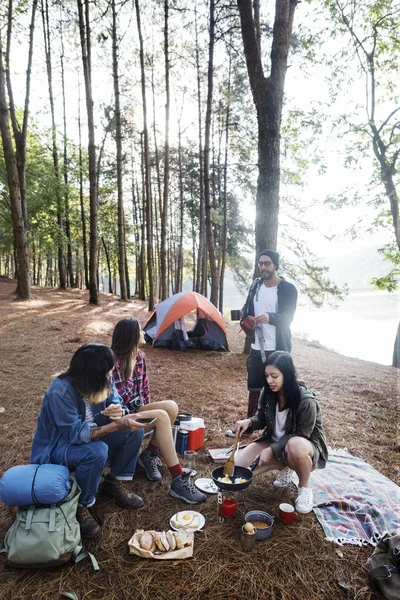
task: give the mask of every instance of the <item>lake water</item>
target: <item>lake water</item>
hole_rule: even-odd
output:
[[[310,340],[315,340],[328,347],[344,355],[362,359],[386,365],[391,365],[394,345],[400,314],[400,293],[389,294],[385,292],[362,292],[349,294],[336,310],[326,306],[319,309],[310,306],[307,300],[300,299],[291,331],[296,334],[300,334]]]

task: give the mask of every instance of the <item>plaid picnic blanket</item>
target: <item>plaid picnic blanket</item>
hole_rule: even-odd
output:
[[[400,529],[400,487],[377,471],[362,459],[351,455],[344,449],[330,449],[328,461],[325,469],[313,471],[310,482],[314,495],[314,511],[324,531],[327,540],[336,542],[341,545],[348,544],[362,546],[370,545],[375,546],[386,533],[392,533]]]

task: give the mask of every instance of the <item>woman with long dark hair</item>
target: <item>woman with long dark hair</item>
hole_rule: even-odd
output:
[[[164,458],[172,478],[169,494],[189,504],[195,504],[205,500],[207,496],[198,490],[190,479],[190,472],[184,472],[178,460],[172,435],[172,425],[175,421],[179,410],[176,402],[169,400],[155,402],[150,404],[150,392],[145,359],[144,355],[138,348],[141,341],[141,330],[138,321],[133,318],[124,318],[117,323],[113,333],[111,346],[116,358],[113,370],[113,375],[116,388],[122,399],[124,406],[128,408],[131,413],[138,413],[147,418],[156,419],[151,426],[153,433],[147,448],[143,450],[138,459],[138,463],[145,472],[149,481],[161,481],[162,477],[158,467],[161,466],[160,455]]]
[[[238,453],[235,463],[247,467],[258,457],[259,463],[253,474],[257,475],[268,470],[280,470],[279,474],[273,485],[280,488],[288,487],[292,481],[293,471],[297,474],[299,479],[298,494],[296,501],[296,510],[300,513],[310,513],[313,507],[313,496],[309,481],[312,470],[325,467],[328,454],[319,406],[313,393],[297,380],[294,364],[289,353],[277,351],[268,356],[265,365],[266,385],[260,394],[257,413],[254,417],[237,421],[234,432],[240,435],[261,429],[263,433],[260,437]]]
[[[99,344],[85,344],[73,354],[68,370],[58,376],[51,384],[45,393],[32,444],[31,463],[39,464],[49,462],[56,464],[63,464],[75,473],[76,480],[81,489],[77,515],[82,537],[95,538],[102,529],[88,509],[94,504],[106,462],[111,469],[101,489],[102,493],[124,508],[135,509],[144,506],[143,500],[124,486],[122,482],[132,480],[143,436],[143,426],[135,421],[133,416],[122,406],[121,399],[113,386],[111,374],[114,362],[113,352],[107,346]]]

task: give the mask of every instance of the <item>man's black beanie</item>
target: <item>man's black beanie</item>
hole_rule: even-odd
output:
[[[279,253],[276,252],[272,250],[266,249],[259,253],[257,261],[258,260],[259,260],[261,256],[266,255],[270,257],[275,265],[277,270],[279,267]]]

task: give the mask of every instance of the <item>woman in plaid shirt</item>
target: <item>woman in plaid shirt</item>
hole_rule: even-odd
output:
[[[160,453],[163,457],[172,477],[169,494],[189,504],[194,504],[205,500],[206,496],[198,490],[190,480],[190,471],[184,472],[178,460],[172,435],[172,425],[175,421],[179,410],[176,402],[170,400],[160,401],[150,404],[150,391],[146,368],[145,355],[137,349],[142,337],[139,322],[133,318],[124,318],[117,323],[113,333],[111,346],[116,358],[113,370],[114,385],[122,399],[123,406],[127,407],[131,413],[145,412],[145,417],[156,419],[155,423],[150,426],[153,434],[147,447],[140,455],[138,459],[138,465],[144,469],[149,481],[159,481],[163,478],[158,468],[161,464]]]

